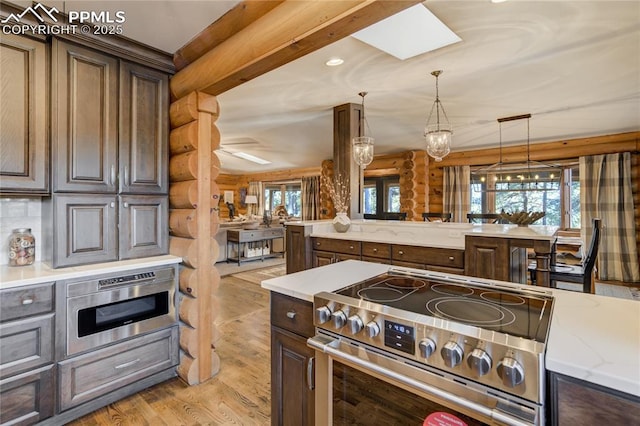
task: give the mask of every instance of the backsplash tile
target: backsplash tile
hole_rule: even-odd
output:
[[[36,262],[41,261],[42,249],[42,202],[40,198],[0,198],[0,265],[7,265],[9,262],[8,253],[9,239],[13,229],[20,228],[31,228],[34,237],[36,241]]]

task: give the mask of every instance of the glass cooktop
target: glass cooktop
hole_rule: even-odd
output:
[[[455,283],[405,275],[395,275],[391,273],[386,273],[336,291],[338,294],[379,304],[411,312],[496,331],[544,343],[546,339],[552,305],[552,298],[505,290]]]

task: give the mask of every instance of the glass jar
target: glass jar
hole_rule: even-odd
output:
[[[35,238],[31,233],[31,228],[19,228],[13,230],[9,242],[9,266],[24,266],[33,264],[35,259]]]

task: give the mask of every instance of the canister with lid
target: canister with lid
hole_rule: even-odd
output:
[[[35,260],[35,238],[32,234],[30,228],[19,228],[13,230],[9,240],[9,266],[24,266],[33,264]]]

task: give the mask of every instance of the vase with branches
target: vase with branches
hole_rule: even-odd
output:
[[[345,232],[350,228],[351,221],[347,214],[350,200],[350,192],[349,183],[341,174],[337,174],[332,181],[328,176],[322,174],[322,184],[326,187],[334,206],[336,212],[336,216],[333,221],[334,227],[338,232]]]

